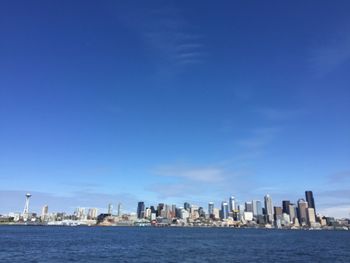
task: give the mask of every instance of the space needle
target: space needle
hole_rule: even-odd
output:
[[[29,211],[29,202],[31,196],[33,196],[29,193],[28,193],[24,196],[26,197],[25,206],[23,212],[23,219],[26,221],[28,219]]]

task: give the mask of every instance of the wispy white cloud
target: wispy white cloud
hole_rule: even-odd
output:
[[[142,14],[139,12],[121,16],[122,21],[131,27],[142,36],[145,44],[150,49],[151,53],[156,54],[153,58],[155,61],[160,60],[163,68],[165,64],[173,67],[201,63],[205,60],[205,54],[204,50],[203,37],[192,24],[189,24],[179,8],[167,2],[161,6],[154,8],[150,7],[142,10]]]
[[[322,76],[329,73],[342,65],[346,62],[350,61],[350,35],[348,30],[340,34],[329,37],[329,42],[317,47],[313,48],[310,52],[310,56],[309,61],[312,71],[317,75]]]
[[[350,183],[350,170],[346,170],[342,171],[332,174],[328,177],[329,183],[336,184]]]
[[[301,109],[280,109],[268,107],[263,107],[265,108],[260,108],[253,110],[262,117],[267,120],[274,121],[279,121],[290,120],[301,116],[301,115],[305,114],[305,111]]]
[[[272,127],[263,127],[254,129],[250,131],[250,136],[247,137],[242,139],[237,140],[238,145],[248,149],[249,150],[257,149],[262,148],[272,141],[273,139],[276,135],[282,129],[279,127],[276,126]]]
[[[192,181],[203,182],[217,182],[222,181],[225,177],[225,172],[222,168],[216,167],[193,167],[173,166],[165,166],[161,167],[157,167],[154,171],[155,174],[159,176],[174,177],[182,178],[187,179]]]

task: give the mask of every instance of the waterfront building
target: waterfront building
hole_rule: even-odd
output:
[[[184,208],[180,207],[178,208],[176,208],[176,212],[175,217],[177,218],[181,218],[181,210]]]
[[[110,203],[108,206],[108,214],[112,215],[113,213],[113,204]]]
[[[184,209],[188,211],[190,211],[191,205],[187,202],[185,202],[184,205]]]
[[[288,214],[288,215],[290,214],[290,210],[289,205],[290,207],[290,201],[288,200],[283,200],[282,203],[282,209],[283,211],[281,212]]]
[[[304,225],[307,224],[307,213],[308,203],[303,199],[299,199],[298,202],[298,217],[299,223],[300,225]]]
[[[174,203],[171,207],[171,217],[174,218],[176,217],[176,206]]]
[[[282,215],[283,215],[282,211],[282,207],[278,207],[274,206],[274,219],[275,227],[280,228],[281,228],[282,224]]]
[[[281,225],[284,226],[289,226],[291,222],[290,217],[290,215],[286,213],[283,212],[281,220]]]
[[[228,203],[225,201],[223,201],[221,207],[221,219],[226,219],[228,218],[229,210]]]
[[[214,208],[213,212],[214,210],[214,217],[215,219],[219,219],[220,217],[220,209],[216,208]]]
[[[161,212],[160,216],[164,218],[170,219],[172,218],[171,215],[171,209],[172,209],[169,205],[165,204],[164,207],[164,208]]]
[[[75,211],[75,215],[78,220],[85,220],[86,218],[85,212],[85,208],[77,208]]]
[[[144,202],[138,202],[137,211],[137,218],[139,219],[144,218],[144,213],[145,207]]]
[[[203,208],[204,207],[199,207],[198,210],[199,217],[205,218],[205,212]]]
[[[289,207],[289,211],[290,221],[293,222],[294,222],[294,220],[297,216],[297,210],[295,205],[294,204],[290,204]]]
[[[192,205],[191,207],[190,214],[190,218],[193,220],[197,220],[195,219],[199,218],[199,207],[195,205]]]
[[[245,221],[252,221],[253,219],[253,212],[249,212],[245,211],[243,214],[243,217]]]
[[[208,212],[209,216],[215,215],[214,214],[214,203],[213,202],[209,202],[208,205]]]
[[[87,218],[93,220],[95,220],[97,218],[98,214],[98,209],[96,208],[90,208],[88,211]]]
[[[315,216],[316,216],[316,212],[315,203],[313,195],[313,192],[311,191],[305,191],[305,194],[306,200],[308,204],[309,209],[310,208],[313,208],[315,212]]]
[[[155,213],[151,213],[151,221],[152,221],[156,220],[157,214]]]
[[[151,217],[152,212],[151,209],[147,207],[145,210],[145,218],[150,219]]]
[[[161,213],[164,207],[164,203],[159,203],[157,207],[157,216],[161,216],[162,213]]]
[[[181,219],[188,220],[186,219],[190,217],[190,215],[189,211],[183,208],[182,210],[181,208]]]
[[[120,203],[118,203],[117,214],[117,215],[119,218],[122,214],[122,204]]]
[[[229,212],[234,212],[236,209],[236,203],[234,195],[233,197],[232,195],[229,199]]]
[[[282,213],[283,215],[282,208],[283,207],[276,207],[275,205],[274,210],[274,219],[277,220],[281,220],[282,218]]]
[[[245,202],[245,212],[253,212],[253,207],[252,202]]]
[[[268,195],[267,194],[264,198],[265,207],[265,211],[267,218],[268,223],[272,223],[274,219],[273,214],[273,209],[272,198]]]
[[[252,203],[253,216],[256,217],[260,215],[262,215],[262,205],[260,200],[253,200]]]
[[[42,208],[41,217],[41,221],[47,221],[48,217],[48,205],[44,205]]]
[[[311,226],[316,223],[315,211],[314,208],[309,208],[311,207],[307,208],[307,220],[309,225]]]
[[[243,204],[239,204],[238,207],[238,218],[239,220],[244,218],[244,216],[245,206]]]

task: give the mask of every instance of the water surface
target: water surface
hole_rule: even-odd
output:
[[[315,231],[281,230],[248,229],[214,228],[147,228],[125,227],[56,227],[16,226],[0,226],[0,262],[217,262],[346,262],[350,262],[350,231]]]

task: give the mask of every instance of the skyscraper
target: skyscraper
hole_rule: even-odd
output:
[[[228,203],[225,201],[223,201],[221,207],[221,215],[222,219],[226,219],[228,218],[229,210]]]
[[[184,205],[184,209],[188,211],[190,211],[191,205],[187,202],[185,202]]]
[[[260,215],[262,215],[262,205],[260,200],[253,200],[252,203],[253,215],[256,217]]]
[[[282,204],[283,213],[290,214],[290,208],[289,210],[290,201],[288,200],[284,200],[283,199]]]
[[[122,212],[121,209],[122,211],[122,204],[120,203],[118,203],[117,216],[120,217]]]
[[[253,212],[253,207],[252,202],[245,202],[245,212]]]
[[[308,203],[308,207],[311,208],[313,208],[316,214],[316,212],[315,203],[313,195],[313,192],[311,191],[305,191],[305,195],[307,203]]]
[[[307,213],[308,203],[303,199],[299,199],[298,202],[298,217],[300,225],[303,225],[307,224],[308,220],[307,219]]]
[[[90,219],[96,219],[98,215],[98,209],[96,208],[90,208],[88,211],[88,213],[87,218]]]
[[[41,216],[41,220],[44,221],[46,221],[48,214],[48,205],[44,205],[42,208]]]
[[[289,206],[289,210],[290,220],[291,222],[295,222],[294,221],[297,216],[297,210],[295,205],[294,204],[290,204]]]
[[[233,197],[232,195],[229,199],[229,211],[232,212],[235,210],[236,210],[236,203],[234,195]]]
[[[314,208],[309,208],[311,207],[307,208],[307,220],[309,225],[312,226],[316,221]]]
[[[267,194],[264,198],[265,208],[265,212],[267,216],[267,221],[270,223],[272,223],[274,218],[273,217],[273,209],[272,198],[268,195]]]
[[[157,216],[161,216],[162,215],[162,211],[164,208],[164,203],[159,203],[157,207]]]
[[[214,203],[213,202],[209,202],[208,205],[208,212],[209,216],[214,215]]]
[[[142,219],[140,218],[144,218],[144,213],[145,207],[144,202],[138,202],[137,213],[137,218]]]
[[[113,205],[110,203],[108,206],[108,214],[112,215],[113,211]]]

